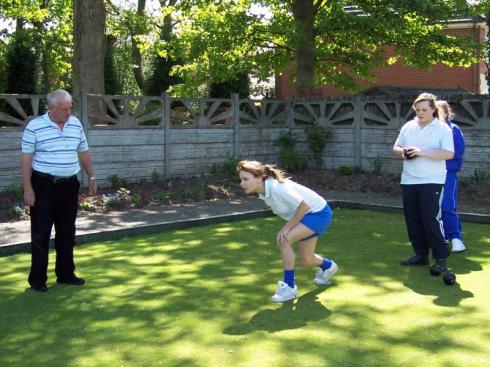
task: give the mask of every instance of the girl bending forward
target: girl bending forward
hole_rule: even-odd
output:
[[[325,199],[312,190],[285,177],[285,173],[271,165],[263,164],[257,161],[240,161],[237,166],[241,187],[247,194],[258,193],[260,198],[271,208],[274,213],[284,219],[286,223],[276,235],[276,241],[282,256],[284,267],[284,280],[278,282],[278,287],[272,298],[273,302],[283,302],[297,298],[297,288],[295,284],[295,255],[292,246],[295,242],[299,242],[299,253],[301,264],[307,267],[318,267],[314,283],[318,285],[325,285],[330,284],[330,278],[339,270],[336,263],[315,253],[318,237],[325,233],[332,219],[332,212]]]

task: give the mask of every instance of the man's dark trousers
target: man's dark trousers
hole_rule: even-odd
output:
[[[47,280],[47,274],[50,237],[53,223],[55,227],[55,242],[56,258],[55,273],[58,279],[69,278],[74,274],[75,267],[73,257],[73,248],[75,244],[75,224],[78,206],[78,194],[80,185],[76,176],[60,181],[48,176],[37,174],[34,170],[31,181],[35,196],[35,204],[31,209],[31,268],[28,280],[30,285],[36,285],[45,284]]]
[[[444,237],[444,232],[442,220],[441,205],[443,190],[443,184],[422,184],[406,185],[402,185],[403,191],[403,203],[408,235],[416,255],[424,257],[428,257],[430,249],[432,250],[432,255],[434,259],[446,259],[449,255],[449,251],[448,244]]]

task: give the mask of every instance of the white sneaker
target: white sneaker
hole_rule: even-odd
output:
[[[323,270],[320,268],[318,268],[315,279],[314,278],[314,283],[318,285],[327,285],[331,284],[330,278],[338,271],[338,265],[334,262],[332,260],[332,263],[331,267],[325,270]]]
[[[464,251],[466,249],[464,243],[459,239],[452,239],[452,252],[456,252],[455,253]]]
[[[286,283],[282,281],[278,281],[278,286],[276,292],[272,297],[272,301],[275,302],[284,302],[297,298],[297,287],[296,285],[293,289]]]

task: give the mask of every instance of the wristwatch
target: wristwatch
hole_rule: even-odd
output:
[[[95,176],[91,176],[90,175],[89,180],[94,181],[96,180],[96,177]]]

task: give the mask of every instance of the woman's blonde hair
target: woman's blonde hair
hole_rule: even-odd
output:
[[[264,164],[258,161],[254,161],[242,160],[237,164],[236,168],[237,172],[244,171],[250,173],[255,177],[261,177],[263,181],[270,177],[274,178],[282,184],[286,178],[286,173],[273,165],[268,164]]]
[[[439,119],[442,121],[446,121],[446,117],[443,118],[442,113],[443,111],[447,116],[447,120],[451,120],[453,119],[455,115],[452,110],[448,102],[444,100],[439,100],[435,102],[437,103],[436,104],[439,109]]]
[[[424,102],[424,101],[429,103],[430,107],[434,109],[433,117],[438,117],[439,113],[438,112],[438,108],[436,102],[437,98],[435,95],[428,93],[421,93],[415,100],[412,105],[412,107],[415,111],[415,107],[417,103]]]

